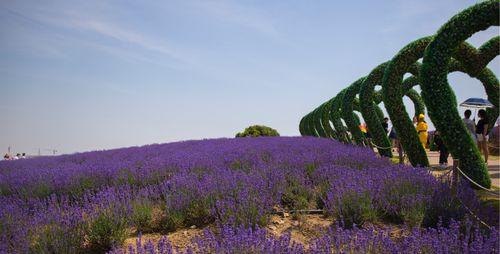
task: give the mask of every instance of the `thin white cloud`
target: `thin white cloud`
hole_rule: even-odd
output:
[[[94,33],[112,39],[116,40],[124,44],[135,45],[137,49],[150,51],[167,56],[177,61],[188,62],[189,58],[181,53],[179,49],[175,48],[164,39],[155,38],[122,25],[100,15],[98,11],[93,12],[89,11],[76,12],[71,9],[58,9],[51,8],[41,5],[35,5],[31,6],[14,6],[6,8],[10,13],[30,22],[35,22],[41,26],[67,29],[70,31],[84,31]],[[110,47],[123,51],[119,46],[114,45],[104,42],[96,42],[95,40],[79,37],[72,33],[56,32],[57,36],[69,38],[74,43],[77,39],[88,46],[93,45],[100,50],[105,49],[108,51],[114,51]],[[108,5],[107,9],[112,8]]]
[[[276,38],[280,38],[281,36],[272,21],[260,11],[234,2],[220,1],[197,1],[192,3],[195,8],[202,9],[204,14],[209,15],[222,21],[235,24],[252,29],[253,30],[270,37]]]

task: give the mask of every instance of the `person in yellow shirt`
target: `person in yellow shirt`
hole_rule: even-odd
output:
[[[425,121],[425,116],[422,114],[421,113],[418,117],[418,122],[416,128],[416,129],[418,133],[419,139],[425,149],[427,144],[428,132],[428,126],[426,122]]]

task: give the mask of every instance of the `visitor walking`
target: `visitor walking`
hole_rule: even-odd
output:
[[[475,123],[474,121],[470,119],[471,113],[472,113],[471,110],[467,109],[464,113],[464,116],[463,121],[465,125],[472,137],[475,143],[476,141],[477,143],[476,133],[475,129],[476,129]]]
[[[427,147],[428,135],[428,126],[426,122],[425,121],[425,117],[422,113],[418,116],[418,120],[417,124],[416,129],[418,133],[419,139],[425,149]]]
[[[383,121],[382,126],[387,136],[388,133],[389,125],[388,121],[389,123],[389,119],[390,118],[386,117],[384,119],[384,123]]]
[[[434,140],[435,145],[437,146],[440,154],[439,159],[439,164],[441,168],[447,168],[448,165],[447,165],[449,154],[449,152],[440,136],[438,131],[435,131],[433,140]]]
[[[10,160],[10,155],[7,153],[6,153],[3,158],[5,159],[3,160]]]
[[[488,161],[489,154],[488,147],[488,124],[489,120],[486,111],[483,109],[479,109],[478,114],[479,120],[476,126],[476,131],[477,137],[478,147],[482,152],[484,156],[485,162],[486,164]]]

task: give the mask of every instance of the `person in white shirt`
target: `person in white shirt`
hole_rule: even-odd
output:
[[[477,140],[475,128],[475,123],[474,121],[470,119],[471,113],[472,113],[471,110],[467,110],[464,112],[464,116],[463,121],[465,125],[473,139],[476,144]]]

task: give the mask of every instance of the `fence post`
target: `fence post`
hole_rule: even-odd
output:
[[[457,159],[453,159],[452,174],[451,184],[452,186],[452,192],[455,196],[457,194],[459,181],[459,170],[458,172],[459,160]]]

